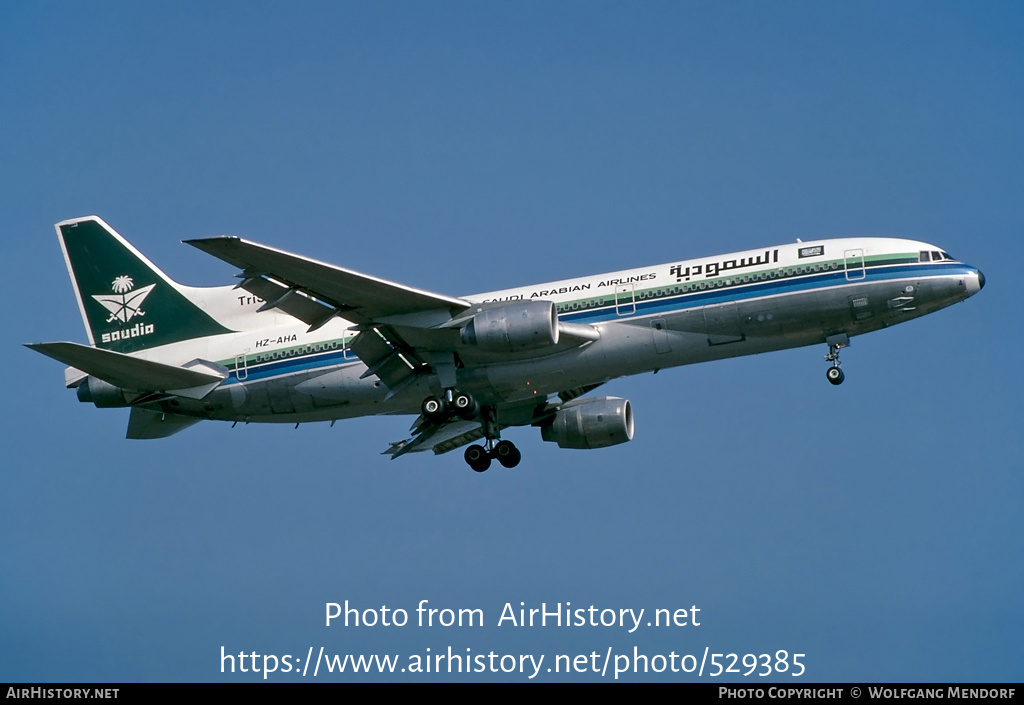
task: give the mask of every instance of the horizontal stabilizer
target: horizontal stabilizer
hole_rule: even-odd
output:
[[[136,407],[131,409],[126,436],[129,439],[152,439],[168,437],[197,423],[202,419],[198,418],[147,410]]]
[[[140,392],[166,392],[194,398],[201,398],[228,377],[228,371],[211,363],[199,363],[195,366],[203,370],[184,368],[146,360],[120,353],[69,342],[28,344],[27,347],[82,371],[117,387]]]

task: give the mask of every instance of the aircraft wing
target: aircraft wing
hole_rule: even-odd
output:
[[[416,289],[244,240],[233,235],[189,240],[184,242],[242,269],[242,282],[239,286],[268,302],[263,308],[277,307],[309,324],[312,329],[318,328],[336,315],[343,314],[346,319],[365,324],[381,322],[391,317],[437,313],[442,321],[472,306],[468,301]]]
[[[458,354],[464,364],[480,363],[479,353],[462,342],[457,325],[466,325],[481,307],[466,300],[420,290],[247,241],[233,236],[186,240],[186,243],[242,269],[240,287],[265,301],[260,311],[276,308],[308,324],[311,332],[339,315],[356,323],[359,333],[349,347],[367,366],[366,376],[375,374],[388,386],[391,397],[422,374],[436,371],[454,386],[455,370],[454,354]],[[562,350],[599,339],[599,332],[591,326],[559,322]]]

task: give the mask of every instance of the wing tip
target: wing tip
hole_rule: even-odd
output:
[[[202,238],[193,238],[180,240],[183,244],[187,244],[197,248],[202,249],[202,244],[215,242],[232,241],[239,241],[243,238],[233,235],[219,235]]]

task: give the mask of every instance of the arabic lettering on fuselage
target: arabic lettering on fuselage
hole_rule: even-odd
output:
[[[673,265],[669,271],[670,276],[675,275],[677,281],[689,281],[691,277],[698,276],[709,278],[734,270],[777,263],[779,250],[765,250],[763,255],[737,258],[686,266],[685,270],[682,264]],[[482,303],[540,298],[544,298],[573,292],[589,290],[592,286],[589,282],[580,284],[564,285],[533,291],[528,295],[521,293],[509,294],[495,298],[485,299]],[[603,280],[593,286],[597,288],[628,285],[657,279],[657,272],[645,273],[645,274]]]
[[[691,277],[701,275],[707,278],[715,277],[722,273],[737,269],[769,264],[778,262],[778,248],[773,251],[766,250],[763,255],[698,264],[688,266],[684,269],[682,264],[673,265],[670,269],[670,275],[675,275],[678,281],[689,281]]]

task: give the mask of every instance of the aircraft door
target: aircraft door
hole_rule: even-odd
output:
[[[616,313],[620,316],[632,315],[636,312],[634,286],[632,283],[627,285],[618,285],[615,289]]]
[[[286,377],[280,377],[268,381],[266,388],[269,398],[272,413],[279,414],[288,414],[295,413],[296,409],[291,394],[293,382]]]
[[[240,354],[235,356],[235,377],[240,381],[247,379],[248,373],[247,365],[248,366],[247,358],[248,348],[246,351]]]
[[[864,253],[863,249],[854,249],[850,250],[846,250],[844,254],[845,273],[847,281],[854,281],[864,279],[866,276]]]
[[[671,342],[668,335],[666,323],[663,318],[651,319],[651,327],[655,345],[656,353],[661,354],[671,352]]]
[[[731,301],[724,303],[705,306],[703,312],[708,344],[712,346],[740,342],[746,339],[736,303]]]

